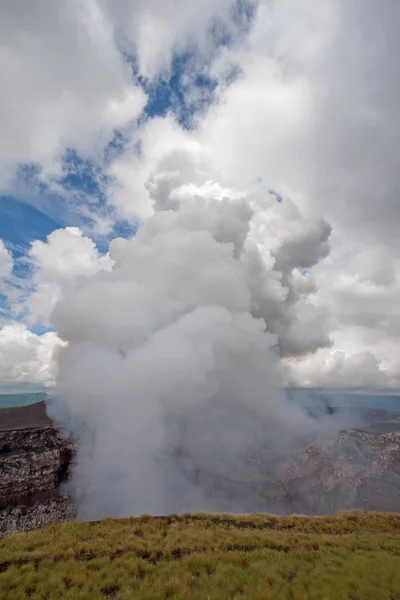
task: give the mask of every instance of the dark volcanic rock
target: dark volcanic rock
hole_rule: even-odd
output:
[[[73,446],[71,440],[60,437],[52,423],[45,413],[44,402],[26,407],[18,408],[0,415],[0,534],[17,529],[32,529],[47,523],[73,518],[74,508],[69,498],[60,492],[59,486],[66,477],[73,453]]]

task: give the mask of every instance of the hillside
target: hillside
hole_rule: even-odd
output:
[[[329,517],[295,517],[204,515],[135,518],[84,523],[55,524],[35,532],[11,534],[0,540],[0,597],[5,600],[105,599],[130,600],[190,599],[201,600],[239,599],[244,600],[290,599],[301,600],[400,600],[400,515],[390,514],[364,513],[358,511]]]

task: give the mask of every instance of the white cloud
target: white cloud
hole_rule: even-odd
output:
[[[125,126],[138,116],[145,104],[145,95],[133,80],[129,67],[116,47],[113,30],[95,0],[73,0],[65,4],[44,0],[32,3],[16,0],[15,2],[2,4],[0,23],[0,76],[2,92],[0,100],[0,123],[2,133],[0,147],[0,184],[5,185],[19,163],[35,162],[48,171],[54,170],[59,153],[72,146],[84,155],[96,155],[112,137],[114,130]]]
[[[2,139],[0,146],[0,185],[4,187],[14,174],[16,166],[21,163],[38,163],[44,175],[58,172],[60,155],[67,148],[74,148],[84,156],[99,158],[116,130],[130,126],[143,110],[147,97],[134,79],[132,65],[126,60],[127,56],[134,59],[140,75],[155,78],[163,71],[169,71],[174,53],[189,50],[205,60],[215,52],[216,40],[209,30],[217,20],[225,26],[230,34],[240,35],[241,28],[240,19],[235,19],[234,0],[207,0],[201,3],[170,0],[131,1],[127,0],[76,0],[63,4],[42,0],[28,5],[22,0],[2,5],[0,24],[0,77],[2,89],[0,104]]]
[[[57,367],[56,356],[63,343],[54,332],[48,332],[42,335],[36,335],[28,330],[26,326],[20,323],[12,322],[0,329],[0,383],[4,385],[18,383],[34,383],[52,387],[55,382]]]
[[[138,65],[141,73],[147,77],[153,77],[163,70],[168,70],[174,52],[181,52],[188,47],[192,50],[196,48],[205,55],[210,54],[214,48],[214,41],[209,31],[210,26],[217,18],[224,23],[231,33],[238,33],[238,27],[233,19],[232,11],[236,2],[232,0],[204,0],[200,2],[189,2],[185,0],[138,0],[134,2],[127,0],[100,0],[100,5],[105,9],[108,19],[115,23],[120,36],[120,42],[129,53],[137,55]]]
[[[174,206],[189,194],[206,198],[241,197],[266,199],[271,188],[286,198],[272,210],[267,201],[258,208],[251,235],[271,275],[262,290],[286,306],[285,313],[272,314],[283,345],[287,333],[286,354],[295,354],[333,342],[333,347],[296,359],[296,382],[332,382],[351,378],[349,364],[354,371],[354,380],[395,386],[400,379],[400,362],[396,359],[400,336],[398,301],[400,291],[399,196],[400,192],[399,151],[400,123],[397,115],[400,86],[399,65],[393,59],[399,49],[396,25],[400,17],[400,5],[369,0],[304,0],[259,1],[247,36],[232,18],[232,1],[178,2],[172,11],[170,1],[76,0],[63,6],[44,0],[26,7],[20,0],[2,8],[0,60],[0,75],[2,79],[0,165],[4,180],[18,162],[33,160],[52,170],[59,152],[69,146],[97,157],[117,126],[124,128],[141,112],[145,99],[120,51],[135,52],[139,72],[156,80],[162,71],[170,69],[173,52],[187,48],[196,50],[193,66],[218,79],[213,104],[189,133],[171,115],[146,120],[139,128],[129,128],[126,150],[106,168],[111,181],[106,190],[107,198],[119,217],[132,221],[147,219],[157,207]],[[72,285],[102,268],[97,250],[79,236],[60,234],[57,240],[32,246],[35,292],[26,302],[32,318],[46,321],[57,299]],[[209,30],[217,15],[235,37],[229,46],[217,48]],[[0,270],[11,275],[7,256],[0,247]],[[111,225],[106,210],[97,220],[104,231]],[[188,99],[194,91],[189,87],[193,73],[186,73]],[[327,221],[333,226],[329,257]],[[227,74],[236,72],[236,79],[227,86]]]
[[[82,231],[76,227],[68,227],[64,229],[59,229],[54,231],[48,235],[46,242],[37,240],[33,242],[30,250],[29,255],[35,265],[40,271],[40,276],[52,278],[55,281],[67,280],[94,275],[100,269],[111,269],[111,260],[106,256],[100,256],[98,251],[93,241],[89,238],[83,235]]]
[[[55,305],[62,297],[64,293],[73,289],[80,285],[84,279],[92,276],[101,270],[110,271],[112,267],[112,262],[108,255],[101,256],[92,240],[84,235],[80,229],[75,227],[54,230],[47,238],[45,242],[38,240],[34,241],[29,252],[29,258],[34,269],[32,279],[33,291],[27,296],[19,307],[20,312],[27,312],[26,318],[27,323],[39,322],[47,325]]]
[[[12,272],[13,266],[13,259],[11,253],[7,249],[4,244],[4,243],[0,238],[0,279],[10,277]]]
[[[48,386],[54,386],[56,376],[58,351],[64,344],[55,332],[50,331],[41,335],[37,335],[29,330],[27,325],[39,322],[49,326],[49,320],[55,306],[65,293],[70,292],[80,286],[83,281],[101,271],[111,271],[112,262],[108,255],[102,256],[91,239],[85,236],[79,228],[68,227],[51,232],[44,243],[39,240],[33,241],[28,257],[33,270],[32,277],[24,282],[11,278],[7,290],[14,314],[23,316],[26,324],[14,321],[6,322],[0,332],[0,385],[16,383],[42,384]],[[12,264],[11,256],[0,243],[0,273],[7,278],[11,274]]]
[[[347,389],[398,387],[400,383],[400,379],[392,380],[390,372],[384,369],[375,355],[367,351],[362,351],[350,354],[337,350],[331,352],[324,350],[318,350],[315,354],[299,360],[288,359],[284,360],[288,383],[295,386]]]
[[[400,344],[400,329],[398,305],[400,273],[400,249],[397,225],[399,218],[400,175],[397,167],[400,132],[397,110],[400,85],[399,66],[391,57],[398,54],[398,37],[394,25],[400,17],[400,7],[395,3],[382,5],[374,0],[353,2],[309,0],[303,3],[281,0],[275,3],[260,2],[248,38],[220,52],[209,71],[220,79],[215,102],[191,133],[183,132],[170,118],[157,120],[157,128],[148,123],[138,135],[143,141],[143,151],[134,158],[129,152],[116,163],[121,166],[121,185],[119,209],[124,213],[134,212],[137,197],[151,211],[156,180],[160,176],[153,164],[168,161],[166,187],[181,178],[185,189],[202,195],[201,186],[218,184],[220,189],[242,190],[247,194],[260,187],[291,195],[305,217],[300,230],[298,221],[292,223],[289,208],[285,219],[272,220],[270,212],[261,234],[278,244],[281,238],[286,240],[284,250],[299,259],[302,254],[307,257],[312,236],[324,236],[323,216],[333,225],[332,254],[313,269],[307,285],[295,274],[294,288],[307,290],[308,302],[295,304],[297,325],[290,335],[300,349],[302,340],[312,329],[318,346],[328,333],[333,341],[332,352],[346,352],[336,355],[335,369],[350,377],[349,364],[355,369],[354,381],[362,381],[359,362],[347,359],[355,354],[367,370],[371,354],[379,367],[370,366],[369,385],[399,385],[400,369],[394,348]],[[332,367],[325,364],[320,355],[306,357],[307,370],[315,369],[313,380],[334,381],[325,375]],[[199,181],[199,168],[194,169],[178,154],[189,147],[193,155],[206,157],[204,171]],[[225,73],[234,66],[238,68],[239,76],[229,87],[225,83]],[[322,258],[327,252],[326,243],[313,246]],[[310,299],[313,306],[313,321],[308,320]]]
[[[167,154],[176,149],[185,156],[189,153],[201,152],[201,146],[195,139],[176,122],[172,116],[168,115],[164,118],[158,117],[148,120],[133,138],[131,145],[126,148],[125,152],[112,163],[107,174],[112,180],[107,190],[110,203],[117,208],[120,217],[131,219],[137,217],[144,219],[150,216],[153,211],[151,194],[147,184],[157,167],[159,161]],[[140,139],[140,153],[135,150],[135,146]],[[179,164],[180,169],[185,168],[183,164]]]

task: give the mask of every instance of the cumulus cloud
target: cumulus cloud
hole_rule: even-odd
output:
[[[247,282],[252,294],[252,313],[267,320],[272,332],[277,334],[281,354],[302,354],[330,344],[328,316],[323,308],[316,308],[311,295],[315,290],[315,283],[310,273],[308,287],[299,285],[300,269],[311,268],[328,255],[330,249],[329,240],[331,226],[323,219],[304,215],[288,196],[280,201],[260,185],[245,191],[225,187],[211,178],[216,176],[216,171],[201,149],[194,146],[186,150],[173,150],[161,156],[145,185],[154,210],[180,208],[181,215],[186,214],[185,202],[192,219],[212,230],[212,213],[220,211],[226,214],[225,203],[246,197],[246,206],[252,213],[248,232],[244,227],[242,218],[237,218],[236,223],[238,239],[247,241],[241,259],[246,269]],[[207,217],[200,199],[206,200],[211,216]],[[187,199],[196,198],[200,209],[196,211],[196,203]]]
[[[351,355],[339,350],[330,352],[319,350],[313,355],[297,361],[290,359],[285,361],[288,377],[290,384],[296,386],[349,389],[385,388],[392,384],[390,373],[382,367],[381,363],[374,354],[368,351],[357,352]]]
[[[11,276],[13,263],[11,255],[1,242],[0,247],[0,275],[8,280],[2,291],[5,293],[13,315],[23,319],[24,323],[3,319],[4,326],[0,331],[0,352],[1,356],[0,385],[7,385],[12,383],[55,385],[58,351],[64,344],[53,330],[38,336],[26,327],[37,323],[46,327],[50,326],[49,319],[55,306],[65,293],[78,288],[84,280],[95,275],[99,271],[111,271],[112,261],[108,255],[101,255],[92,240],[84,235],[80,229],[75,227],[69,227],[51,232],[45,241],[34,240],[28,253],[27,264],[32,271],[31,278],[24,280]]]
[[[42,335],[33,334],[23,323],[11,322],[0,329],[0,381],[2,385],[20,383],[34,383],[54,387],[57,369],[56,354],[63,344],[55,332],[48,332]]]
[[[39,268],[41,273],[45,272],[47,276],[51,277],[56,280],[84,277],[94,275],[99,269],[103,268],[107,270],[111,268],[111,262],[108,256],[100,256],[98,251],[93,241],[89,238],[83,235],[82,231],[76,227],[66,227],[68,228],[55,230],[48,235],[46,242],[37,240],[32,243],[29,255],[36,267]]]
[[[85,278],[90,277],[102,270],[109,271],[113,265],[109,255],[101,256],[91,239],[83,235],[82,231],[76,227],[68,227],[64,229],[54,230],[47,238],[45,242],[37,240],[32,243],[28,255],[33,271],[31,282],[33,288],[18,308],[25,313],[28,324],[37,322],[48,325],[50,316],[56,304],[67,291],[76,288]]]
[[[107,163],[105,194],[113,216],[139,223],[161,208],[176,208],[185,197],[221,198],[253,197],[252,242],[269,266],[269,278],[261,282],[263,293],[279,300],[264,306],[253,289],[253,311],[272,318],[282,355],[296,357],[324,346],[350,355],[368,351],[392,374],[399,368],[392,350],[400,336],[397,306],[400,251],[397,230],[400,183],[397,166],[399,132],[397,114],[399,83],[398,65],[389,57],[397,55],[398,38],[395,26],[400,8],[394,3],[329,1],[233,3],[226,0],[198,3],[193,2],[171,3],[93,0],[57,6],[44,0],[27,9],[19,1],[3,8],[0,71],[4,88],[2,116],[5,146],[0,144],[0,166],[4,182],[19,163],[33,161],[50,170],[56,168],[57,158],[68,146],[101,161],[102,152],[117,128],[123,130],[126,146]],[[192,54],[191,73],[182,74],[190,97],[192,78],[199,73],[211,78],[215,87],[211,107],[198,115],[188,132],[172,114],[136,121],[147,99],[133,74],[132,66],[146,80],[167,76],[175,54],[187,51]],[[36,292],[28,301],[32,319],[46,320],[67,282],[39,265],[34,271]],[[274,190],[286,200],[271,210],[268,204],[256,207],[261,190]],[[99,227],[111,228],[110,217],[98,216]],[[257,279],[256,259],[252,261],[253,279]],[[256,240],[268,237],[268,247]]]
[[[108,201],[116,210],[119,217],[132,220],[136,218],[145,219],[152,214],[154,200],[151,195],[152,178],[160,169],[156,167],[166,154],[169,154],[175,150],[184,156],[202,153],[201,145],[194,139],[192,135],[181,127],[172,116],[168,114],[165,118],[157,117],[148,120],[136,133],[121,155],[112,162],[107,171],[110,182],[107,188]],[[191,164],[193,159],[189,159],[189,169],[193,171]],[[178,168],[180,172],[184,167],[184,162]],[[140,153],[136,148],[140,143]]]
[[[182,129],[171,116],[146,123],[136,134],[135,144],[141,142],[141,152],[135,154],[130,147],[109,169],[116,176],[109,199],[123,215],[133,215],[136,209],[147,218],[163,197],[172,205],[187,192],[204,196],[218,182],[219,190],[235,190],[248,195],[258,184],[292,198],[304,217],[302,228],[298,230],[298,218],[292,221],[290,203],[284,203],[285,217],[274,222],[270,211],[268,218],[275,242],[279,245],[279,236],[287,236],[284,251],[302,258],[302,270],[309,269],[307,261],[323,260],[307,275],[291,272],[291,286],[313,287],[303,303],[296,302],[298,325],[290,337],[298,343],[286,346],[285,354],[303,352],[302,337],[310,330],[309,312],[310,301],[315,324],[315,310],[320,315],[321,325],[315,332],[315,349],[323,343],[349,355],[367,351],[374,355],[385,370],[399,369],[392,350],[399,338],[397,299],[400,250],[397,231],[400,185],[397,163],[400,132],[396,115],[400,80],[399,65],[390,58],[398,53],[398,37],[394,26],[400,10],[396,3],[382,5],[375,0],[347,2],[309,0],[300,4],[289,0],[271,3],[260,1],[256,6],[248,35],[220,49],[209,65],[208,74],[217,81],[213,104],[189,132]],[[278,273],[289,258],[275,250]],[[173,187],[161,195],[161,185]],[[308,243],[319,255],[312,257]],[[328,237],[333,251],[328,257]],[[318,371],[321,363],[315,359],[314,368]],[[278,290],[281,282],[278,278],[273,284]],[[400,370],[392,380],[400,381]],[[182,157],[192,153],[191,162]],[[154,166],[165,162],[161,169]]]

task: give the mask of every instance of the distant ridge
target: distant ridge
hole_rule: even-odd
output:
[[[0,411],[6,409],[29,405],[38,402],[45,401],[48,396],[47,392],[23,392],[18,394],[16,393],[8,393],[0,394]]]

